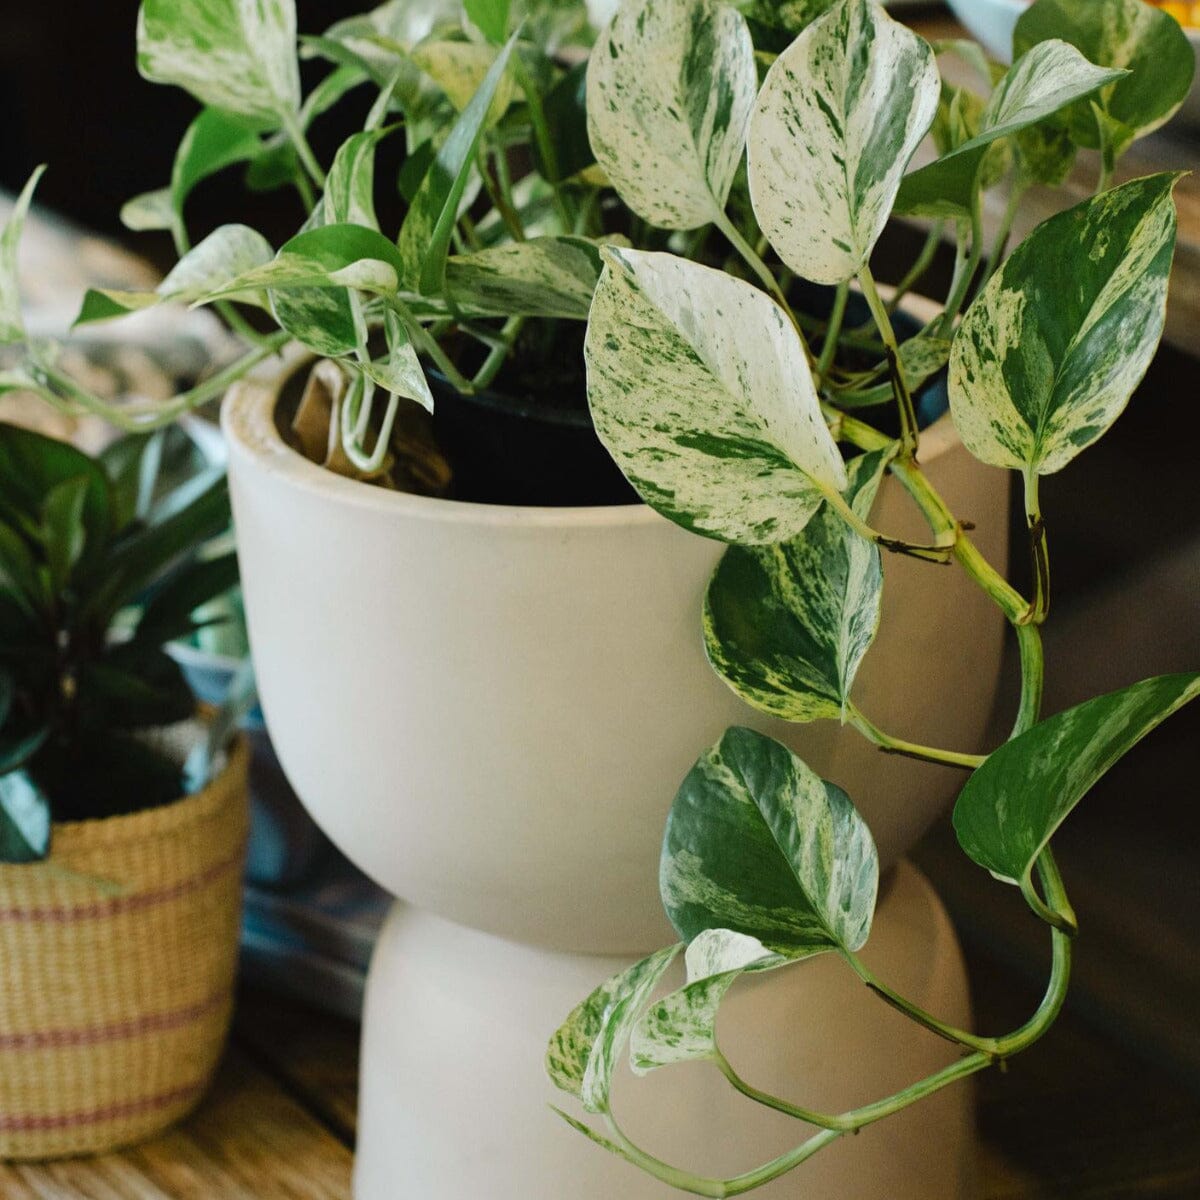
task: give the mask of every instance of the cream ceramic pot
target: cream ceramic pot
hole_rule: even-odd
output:
[[[765,719],[738,700],[710,670],[701,645],[700,612],[705,586],[724,548],[679,529],[644,506],[551,510],[474,505],[387,492],[332,475],[288,449],[275,428],[275,388],[249,381],[230,392],[223,413],[247,618],[265,715],[286,774],[322,828],[349,857],[387,889],[423,909],[482,931],[546,948],[598,954],[644,953],[670,938],[657,896],[657,863],[664,818],[679,782],[700,753],[732,723],[755,725],[787,740],[820,773],[846,788],[873,828],[886,868],[954,797],[961,775],[880,753],[832,723],[793,728]],[[893,734],[964,750],[979,750],[998,676],[1002,629],[996,613],[959,570],[887,556],[883,628],[861,674],[856,700],[870,719]],[[920,460],[994,563],[1005,565],[1007,478],[970,460],[946,416],[924,434]],[[923,539],[922,522],[898,484],[886,480],[873,521],[890,534]]]

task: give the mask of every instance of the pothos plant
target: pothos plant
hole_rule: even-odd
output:
[[[1065,468],[1114,424],[1150,362],[1161,335],[1176,231],[1172,174],[1111,186],[1114,162],[1133,139],[1164,121],[1186,96],[1193,68],[1190,47],[1170,18],[1134,0],[1038,0],[1018,24],[1013,68],[1001,72],[961,45],[995,83],[987,96],[942,86],[934,49],[867,0],[807,5],[802,29],[759,78],[752,34],[738,12],[709,0],[653,0],[623,7],[595,46],[588,73],[589,129],[599,162],[634,213],[675,230],[715,224],[750,264],[761,286],[675,255],[607,247],[586,333],[589,401],[599,433],[645,501],[683,527],[730,544],[707,589],[702,634],[713,669],[753,708],[792,721],[839,720],[882,748],[970,772],[952,814],[961,850],[1001,882],[1016,886],[1049,931],[1053,959],[1044,999],[1019,1029],[988,1036],[953,1027],[891,988],[862,962],[876,904],[880,865],[870,831],[849,797],[775,739],[735,727],[699,757],[669,808],[660,866],[661,901],[680,939],[607,981],[576,1007],[550,1041],[546,1069],[603,1127],[561,1113],[580,1132],[664,1182],[699,1196],[739,1196],[780,1177],[834,1141],[1025,1050],[1045,1033],[1064,1004],[1077,925],[1051,846],[1055,832],[1100,776],[1153,728],[1200,693],[1200,673],[1152,678],[1042,720],[1043,660],[1039,630],[1049,611],[1049,558],[1038,481]],[[879,627],[884,550],[953,565],[986,592],[1010,623],[1020,644],[1021,698],[1011,738],[988,756],[909,743],[877,729],[853,702],[854,679]],[[754,1087],[721,1052],[716,1027],[723,998],[744,974],[781,970],[831,952],[884,1001],[962,1050],[951,1066],[847,1112],[825,1113]],[[627,1044],[635,1075],[696,1060],[711,1063],[738,1092],[807,1126],[794,1149],[735,1178],[704,1178],[646,1153],[619,1124],[611,1105],[612,1075]],[[935,338],[948,356],[950,410],[962,442],[979,460],[1022,477],[1033,568],[1032,595],[1022,595],[987,561],[923,471],[911,389]],[[881,342],[900,434],[895,440],[852,413],[826,347],[809,349],[779,276],[758,257],[769,246],[791,273],[836,288],[834,330],[854,282],[866,298]],[[956,226],[958,263],[944,316],[904,353],[868,261],[891,213],[923,213]],[[1101,150],[1096,195],[1043,223],[1006,259],[1007,226],[990,256],[982,240],[981,193],[1007,177],[1017,198],[1030,182],[1062,181],[1080,146]],[[890,471],[928,521],[930,541],[908,545],[871,526],[872,499]],[[727,208],[743,162],[760,246],[744,246]],[[905,175],[912,154],[932,127],[942,153],[932,164]],[[682,953],[686,983],[662,995],[659,984]]]

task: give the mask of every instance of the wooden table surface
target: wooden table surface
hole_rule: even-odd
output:
[[[212,1092],[180,1127],[149,1143],[117,1154],[45,1165],[0,1165],[0,1196],[5,1200],[350,1200],[358,1049],[358,1027],[261,992],[242,991],[231,1044]],[[1007,1072],[991,1071],[977,1078],[983,1200],[1196,1200],[1200,1195],[1200,1097],[1176,1084],[1170,1076],[1096,1033],[1080,1018],[1069,1013],[1039,1045],[1009,1065]],[[970,956],[980,1029],[1006,1028],[1020,1020],[1036,1000],[1035,989],[978,955]],[[826,1200],[884,1200],[888,1197],[822,1197]],[[567,1197],[533,1197],[529,1200],[571,1200]]]

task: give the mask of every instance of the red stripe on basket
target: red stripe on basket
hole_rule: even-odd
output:
[[[240,848],[234,854],[193,877],[178,882],[166,888],[72,906],[56,907],[14,907],[0,910],[0,921],[39,923],[63,923],[80,920],[101,919],[150,909],[205,888],[241,866],[244,852]]]
[[[197,1021],[219,1010],[230,1001],[231,989],[223,990],[198,1003],[172,1012],[153,1014],[100,1027],[35,1031],[0,1035],[0,1051],[50,1049],[98,1045],[121,1040],[129,1040],[146,1034],[172,1031]]]
[[[0,1132],[15,1133],[46,1132],[105,1123],[164,1109],[195,1096],[204,1090],[207,1082],[198,1082],[153,1096],[106,1106],[101,1108],[70,1113],[41,1115],[12,1115],[0,1114]]]

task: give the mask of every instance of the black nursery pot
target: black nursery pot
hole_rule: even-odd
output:
[[[463,396],[436,373],[429,374],[434,398],[434,432],[437,443],[453,467],[453,499],[479,503],[553,507],[635,504],[640,501],[597,436],[586,408],[546,408],[492,391]]]

